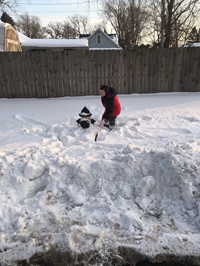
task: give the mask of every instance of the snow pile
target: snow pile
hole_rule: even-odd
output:
[[[34,254],[46,252],[57,246],[60,250],[73,252],[79,254],[96,250],[104,252],[122,246],[133,248],[139,252],[151,257],[161,254],[199,256],[200,236],[199,238],[200,220],[200,136],[199,129],[200,115],[198,94],[160,95],[157,103],[158,95],[138,96],[119,96],[123,107],[122,113],[119,117],[117,128],[110,132],[101,129],[96,143],[94,138],[98,123],[86,130],[77,127],[75,122],[85,102],[96,120],[100,121],[103,110],[100,105],[98,97],[88,97],[41,100],[1,100],[4,115],[1,119],[0,180],[1,187],[0,210],[1,225],[0,230],[0,262],[10,265],[12,261],[26,260]],[[151,103],[154,108],[144,108]],[[12,106],[7,115],[5,110]],[[138,97],[141,102],[137,107]],[[67,115],[63,115],[64,108]],[[52,107],[57,104],[57,108]]]

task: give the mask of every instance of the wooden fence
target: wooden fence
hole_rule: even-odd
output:
[[[99,86],[103,84],[108,84],[116,88],[119,94],[146,93],[159,92],[195,92],[200,91],[200,48],[175,48],[177,49],[155,48],[137,48],[130,51],[126,50],[118,51],[88,51],[82,50],[48,51],[40,51],[8,53],[0,52],[0,98],[25,98],[29,97],[33,98],[73,96],[97,95]]]

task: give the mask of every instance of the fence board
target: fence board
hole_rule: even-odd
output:
[[[200,74],[200,50],[199,48],[196,54],[195,64],[195,68],[196,67],[194,72],[195,72],[194,76],[194,80],[193,84],[194,84],[192,89],[197,92],[200,91],[200,78],[199,80]]]
[[[168,91],[171,92],[176,92],[179,85],[180,75],[180,69],[181,65],[180,65],[182,54],[181,49],[177,48],[173,49],[171,49],[170,66],[169,73],[169,77],[170,81],[169,82],[169,86]]]
[[[158,74],[156,74],[156,73],[158,66],[158,62],[157,64],[159,54],[156,48],[151,48],[149,52],[149,61],[148,66],[149,72],[148,76],[149,75],[148,81],[149,79],[149,84],[148,91],[151,93],[156,92],[156,89],[159,90],[158,81]]]
[[[129,57],[127,53],[125,52],[123,55],[123,75],[122,79],[121,84],[120,92],[123,91],[123,93],[127,94],[128,93],[129,83],[128,74],[129,70],[128,72],[129,64]]]
[[[104,79],[103,77],[103,66],[102,57],[102,53],[100,50],[99,53],[97,55],[97,78],[100,84],[102,85],[106,83],[105,77]]]
[[[156,61],[157,74],[156,75],[158,89],[158,92],[160,92],[164,91],[164,80],[165,68],[164,70],[165,62],[165,48],[160,48],[162,49],[158,49],[158,53],[159,57],[158,58],[156,57],[157,60]]]
[[[8,98],[12,97],[12,94],[10,90],[10,85],[11,87],[10,83],[12,82],[10,75],[11,66],[10,65],[8,59],[8,55],[5,61],[5,55],[4,53],[2,58],[3,60],[3,64],[2,69],[4,73],[3,78],[3,88],[5,93],[4,97],[6,97],[6,94]],[[6,71],[9,74],[5,75]]]
[[[5,59],[5,55],[4,53],[0,53],[0,74],[1,80],[0,78],[1,92],[1,97],[9,97],[6,91],[6,86],[7,82],[6,77],[7,79],[7,75],[5,75],[6,71],[5,65],[4,63]]]
[[[14,58],[13,57],[12,64],[14,64],[15,68],[15,74],[14,79],[15,83],[13,82],[15,85],[12,87],[14,88],[12,93],[13,93],[12,97],[22,97],[23,94],[22,89],[22,72],[21,74],[22,70],[21,68],[22,56],[18,53],[14,53],[16,54],[12,54]]]
[[[68,79],[69,83],[68,96],[72,96],[72,91],[74,87],[74,83],[73,70],[73,57],[71,55],[70,51],[67,52],[66,64],[68,72]]]
[[[197,77],[196,73],[197,73],[199,66],[198,67],[199,57],[200,56],[197,52],[194,47],[191,49],[190,58],[187,58],[189,70],[188,75],[188,81],[187,85],[188,87],[190,86],[192,91],[196,91],[196,86],[197,82],[196,84]]]

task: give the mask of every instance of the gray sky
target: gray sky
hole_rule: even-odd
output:
[[[16,9],[16,14],[12,13],[9,10],[8,12],[13,18],[15,21],[17,18],[17,13],[19,15],[26,12],[30,15],[34,15],[40,18],[43,25],[46,26],[49,22],[62,21],[66,18],[76,14],[88,16],[90,24],[97,22],[101,19],[101,0],[58,0],[18,0],[18,5]]]

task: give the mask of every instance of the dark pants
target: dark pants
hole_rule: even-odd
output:
[[[116,116],[108,116],[110,117],[106,117],[106,119],[104,119],[104,123],[105,121],[104,126],[111,128],[111,129],[115,127],[115,124]]]
[[[116,116],[110,116],[108,120],[110,125],[112,126],[116,126],[115,125]]]

